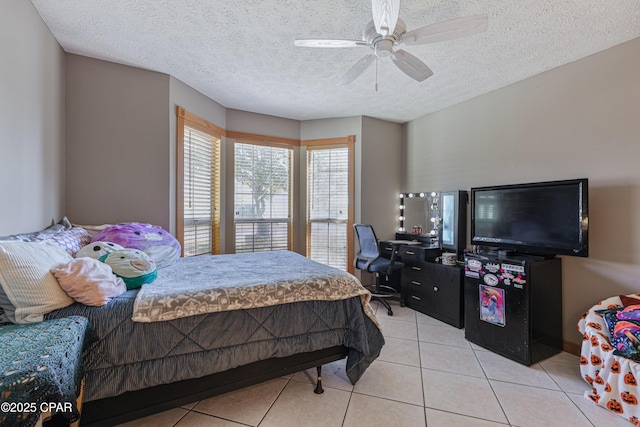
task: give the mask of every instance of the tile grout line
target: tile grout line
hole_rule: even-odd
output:
[[[173,427],[176,427],[191,411],[191,409],[187,409],[183,415],[173,424]],[[182,408],[185,409],[187,408]],[[195,405],[194,406],[195,408]]]
[[[341,425],[343,427],[346,421],[346,417],[349,410],[349,406],[350,406],[353,395],[353,387],[349,395],[349,399],[347,403],[347,404]]]
[[[578,405],[571,398],[563,388],[547,370],[543,364],[539,362],[539,364],[541,368],[552,380],[564,394],[571,403],[571,404],[575,406],[578,410],[592,426],[597,427]]]
[[[290,378],[288,378],[286,383],[282,388],[273,401],[269,406],[260,420],[255,427],[259,427],[262,423],[268,414],[273,408],[278,399],[282,396],[283,393],[286,388],[292,381],[294,374],[290,374]]]
[[[419,325],[416,313],[416,337],[418,348],[418,355],[420,372],[420,376],[421,382],[420,380],[421,387],[423,406],[423,414],[425,425],[426,427],[428,424],[426,410],[427,407],[426,402],[424,378],[424,372],[422,364],[421,347],[419,333]]]
[[[508,417],[504,407],[497,394],[491,382],[486,373],[485,369],[480,360],[475,349],[471,346],[473,352],[477,362],[478,363],[491,390],[509,426],[512,426],[511,420]]]

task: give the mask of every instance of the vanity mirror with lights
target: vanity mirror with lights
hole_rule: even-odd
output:
[[[399,209],[399,226],[396,235],[396,239],[409,240],[416,240],[439,248],[446,251],[454,252],[459,255],[466,248],[466,217],[468,196],[466,191],[456,190],[452,191],[446,191],[411,193],[402,193],[398,196],[400,200]]]
[[[406,306],[459,328],[464,327],[463,286],[463,270],[458,264],[445,265],[438,262],[443,252],[454,252],[459,260],[466,245],[466,231],[467,191],[438,191],[437,192],[403,193],[399,195],[399,227],[395,237],[399,241],[407,240],[421,243],[392,246],[381,244],[383,252],[397,250],[397,257],[404,263],[400,273],[401,298]]]

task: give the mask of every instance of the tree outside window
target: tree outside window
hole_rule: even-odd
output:
[[[234,204],[236,231],[236,252],[246,252],[272,250],[289,249],[289,239],[291,170],[292,150],[285,148],[235,142],[235,200]]]

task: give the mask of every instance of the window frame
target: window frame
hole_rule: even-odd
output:
[[[212,218],[212,237],[211,254],[221,254],[221,180],[222,144],[225,130],[187,111],[184,107],[176,106],[177,123],[176,166],[176,238],[181,243],[181,256],[184,256],[184,229],[185,225],[184,208],[185,160],[184,156],[185,136],[185,127],[190,127],[218,139],[217,147],[215,147],[212,180],[212,185],[214,192],[212,197],[214,202]]]
[[[340,138],[317,139],[311,140],[302,140],[300,145],[306,147],[306,179],[307,181],[305,227],[306,247],[306,256],[310,259],[311,251],[311,232],[310,205],[309,152],[315,150],[339,148],[347,148],[348,156],[348,210],[346,224],[346,245],[347,249],[346,262],[346,271],[352,274],[354,273],[354,267],[352,261],[354,257],[354,233],[353,226],[354,222],[355,196],[355,134]]]
[[[261,221],[257,220],[236,221],[235,210],[236,195],[235,178],[236,165],[235,150],[237,144],[253,145],[285,149],[289,150],[289,170],[288,213],[287,222],[288,226],[287,241],[287,250],[293,251],[294,237],[294,222],[293,218],[295,185],[294,181],[295,163],[295,155],[294,148],[299,145],[299,141],[282,138],[271,137],[262,135],[240,133],[236,132],[229,132],[228,136],[233,142],[233,211],[233,236],[234,252],[237,253],[237,224],[256,223],[263,222],[271,224],[274,223],[283,223],[280,219],[278,221],[266,220]]]

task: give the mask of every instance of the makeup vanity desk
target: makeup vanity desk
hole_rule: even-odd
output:
[[[408,307],[451,325],[461,329],[464,325],[464,294],[463,287],[464,279],[463,268],[459,266],[446,266],[437,262],[442,252],[438,245],[433,245],[429,242],[419,241],[404,244],[401,242],[410,240],[411,235],[399,233],[395,236],[397,240],[380,242],[380,250],[382,255],[390,258],[395,255],[395,259],[404,263],[404,267],[400,271],[400,278],[392,277],[392,282],[400,281],[399,285],[402,302]]]

